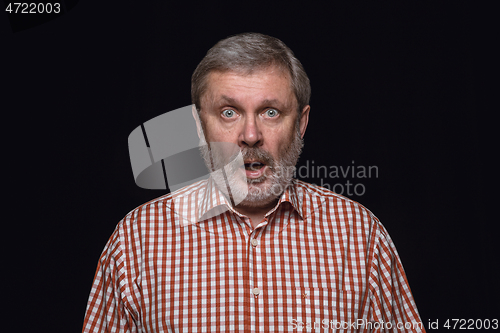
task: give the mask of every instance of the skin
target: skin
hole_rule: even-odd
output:
[[[298,116],[296,98],[291,87],[289,75],[276,67],[272,66],[267,68],[255,71],[251,74],[247,75],[236,72],[211,72],[208,77],[207,90],[201,99],[201,117],[207,142],[229,142],[237,144],[240,148],[249,147],[258,147],[270,153],[274,158],[278,159],[280,147],[288,146],[292,141],[295,131],[295,126]],[[278,198],[274,202],[251,207],[246,206],[242,203],[235,207],[238,212],[249,217],[254,228],[262,221],[266,213],[276,205]],[[308,105],[301,110],[299,127],[302,138],[305,133],[308,122],[310,106]],[[253,186],[261,186],[260,183]]]

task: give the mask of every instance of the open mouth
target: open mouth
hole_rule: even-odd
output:
[[[260,170],[263,166],[264,168],[265,164],[258,161],[253,161],[255,162],[250,162],[243,164],[245,165],[245,169],[249,171],[255,171]]]

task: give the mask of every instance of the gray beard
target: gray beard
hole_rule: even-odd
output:
[[[298,123],[297,124],[295,134],[291,144],[287,147],[283,147],[279,152],[279,159],[275,159],[266,151],[259,148],[247,148],[240,149],[244,159],[257,159],[265,162],[267,168],[262,176],[256,179],[248,179],[243,173],[233,169],[225,173],[231,190],[230,195],[236,198],[245,198],[237,201],[236,204],[243,207],[262,207],[270,204],[282,195],[286,188],[291,185],[292,180],[295,173],[295,166],[301,153],[304,144],[300,134]],[[213,153],[209,145],[200,145],[200,152],[208,169],[213,172],[226,166],[227,171],[228,162],[235,156],[234,150],[230,158],[226,158],[219,154]],[[215,179],[215,184],[226,184],[225,179]],[[212,177],[222,177],[216,175],[212,172]]]

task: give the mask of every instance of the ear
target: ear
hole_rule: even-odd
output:
[[[203,131],[203,127],[202,127],[200,118],[197,110],[195,105],[193,103],[192,108],[192,114],[194,119],[196,123],[197,131],[198,136],[200,140],[200,145],[206,144],[205,136]]]
[[[301,112],[300,116],[299,125],[301,136],[301,138],[303,138],[305,134],[308,123],[309,118],[310,106],[308,105],[306,106],[305,106]]]

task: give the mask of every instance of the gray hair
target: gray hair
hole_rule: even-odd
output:
[[[262,69],[274,65],[284,70],[290,75],[292,88],[297,100],[299,113],[309,102],[311,91],[309,79],[300,62],[294,55],[292,51],[280,40],[276,38],[258,33],[243,33],[226,38],[220,41],[210,49],[194,71],[191,82],[191,89],[192,103],[195,104],[198,113],[201,109],[201,97],[206,92],[207,86],[207,77],[211,71],[235,71],[250,74],[255,70]]]

